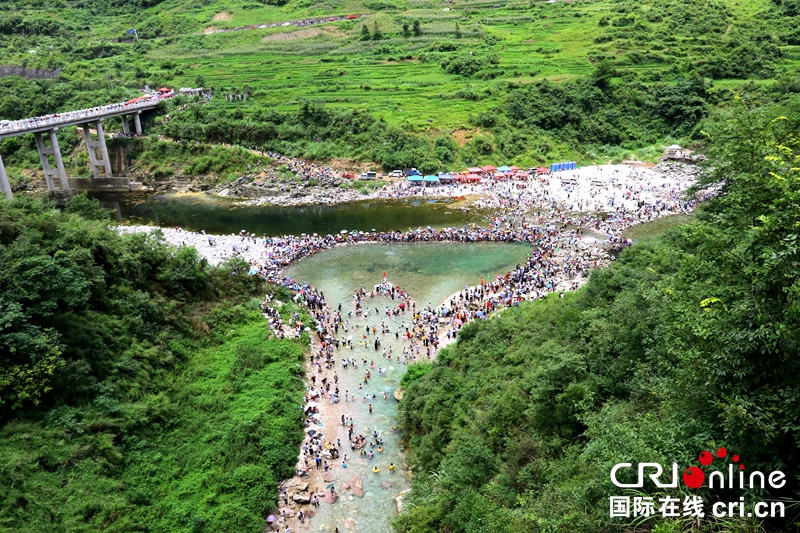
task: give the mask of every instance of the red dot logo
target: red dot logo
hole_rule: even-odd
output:
[[[699,468],[693,466],[686,469],[683,473],[683,481],[686,486],[693,489],[700,488],[698,487],[702,486],[705,480],[705,473]]]
[[[704,451],[700,453],[698,457],[699,461],[702,465],[706,466],[710,465],[713,461],[713,456],[710,452],[706,451]]]
[[[740,464],[739,467],[739,469],[743,471],[745,468],[746,467],[742,464]]]
[[[720,447],[716,452],[716,454],[718,458],[722,458],[726,457],[727,453],[727,451],[724,447]]]
[[[732,461],[735,463],[739,461],[740,457],[736,454],[735,453],[732,457]]]

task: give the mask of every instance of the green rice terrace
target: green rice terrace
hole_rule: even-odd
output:
[[[697,126],[710,110],[732,102],[732,90],[769,102],[799,90],[800,31],[795,0],[653,0],[644,2],[593,0],[571,2],[419,1],[190,1],[186,0],[88,1],[12,1],[0,17],[0,62],[30,77],[0,77],[0,119],[16,119],[137,97],[143,87],[212,87],[215,96],[207,105],[193,107],[162,125],[169,106],[150,119],[148,131],[176,140],[249,146],[320,160],[348,158],[394,168],[413,165],[431,171],[480,161],[532,165],[564,157],[588,163],[629,158],[655,160],[665,145],[676,141],[689,146],[705,141]],[[0,152],[13,169],[38,167],[32,139],[0,142]],[[233,175],[246,167],[241,157],[222,154],[204,168],[186,168],[188,174],[223,173],[229,156]],[[78,150],[65,161],[74,176],[86,173],[84,156]],[[64,130],[62,144],[77,146],[79,135]],[[164,153],[144,157],[165,162],[162,168],[175,168]],[[150,147],[136,146],[136,156]]]

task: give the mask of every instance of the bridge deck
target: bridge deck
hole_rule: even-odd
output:
[[[152,109],[157,107],[162,99],[155,98],[151,101],[128,104],[112,104],[95,108],[73,111],[52,115],[48,117],[38,117],[13,121],[7,124],[0,124],[0,139],[27,134],[47,131],[57,128],[75,126],[102,119],[127,115],[140,111]]]

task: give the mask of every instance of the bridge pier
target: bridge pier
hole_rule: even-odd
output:
[[[53,180],[53,176],[58,176],[61,187],[64,191],[69,189],[67,178],[56,135],[56,128],[48,131],[51,148],[45,146],[43,137],[41,132],[34,133],[34,136],[48,187],[50,191],[55,190],[55,185]],[[53,155],[55,160],[56,166],[55,170],[51,167],[48,155]]]
[[[121,115],[120,117],[122,124],[122,126],[123,134],[127,135],[130,134],[130,127],[127,115]]]
[[[134,119],[135,131],[137,135],[142,135],[142,130],[140,116],[142,111],[138,111],[133,114]]]
[[[13,195],[10,184],[3,161],[2,160],[2,156],[0,156],[0,188],[4,194],[6,199],[13,199]]]
[[[103,167],[106,177],[113,177],[111,166],[102,126],[102,120],[98,120],[94,123],[98,137],[97,141],[92,140],[89,123],[82,124],[84,137],[89,155],[90,163],[94,177],[100,178],[99,167]],[[96,148],[100,148],[100,158],[97,157]]]

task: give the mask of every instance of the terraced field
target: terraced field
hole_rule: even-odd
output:
[[[37,100],[39,89],[31,89],[31,82],[0,82],[0,114],[2,118],[131,97],[141,86],[213,87],[216,95],[207,108],[245,124],[263,122],[264,113],[296,114],[306,100],[330,110],[368,111],[378,122],[432,139],[450,135],[460,147],[486,132],[492,146],[476,154],[525,165],[560,157],[589,161],[632,156],[651,158],[668,142],[691,143],[690,130],[706,110],[671,128],[671,109],[661,119],[667,121],[656,128],[641,125],[661,104],[677,97],[646,94],[688,80],[704,79],[703,102],[713,107],[730,99],[728,89],[741,91],[744,84],[769,90],[777,78],[797,79],[800,56],[800,27],[777,0],[679,0],[539,2],[397,0],[327,1],[292,0],[280,6],[250,1],[136,0],[141,7],[90,9],[88,0],[45,9],[33,0],[19,0],[17,11],[0,18],[0,62],[40,68],[62,68],[59,80],[72,86],[28,108],[13,98],[28,89]],[[568,113],[586,115],[608,106],[591,130],[603,131],[607,117],[621,116],[620,100],[641,109],[626,118],[642,131],[605,136],[570,130],[569,124],[507,116],[509,95],[546,80],[558,84],[592,78],[603,64],[608,66],[606,96],[616,87],[626,88],[615,104],[590,102],[588,94],[575,96],[581,104]],[[523,131],[529,146],[532,138],[546,140],[544,148],[509,151],[501,148],[498,133]],[[370,157],[349,145],[326,151],[338,157]],[[280,149],[313,156],[307,147],[282,144]],[[228,102],[224,94],[248,92],[248,101]],[[259,138],[247,144],[276,147]],[[670,106],[695,106],[690,100]],[[135,27],[138,40],[126,32]],[[457,157],[476,160],[475,153]]]

